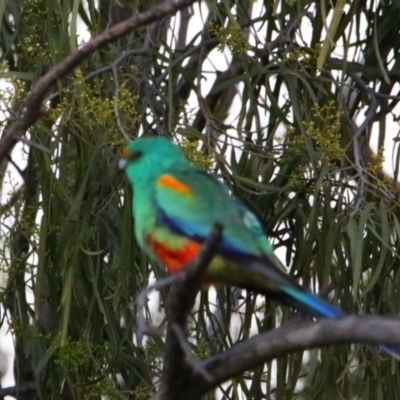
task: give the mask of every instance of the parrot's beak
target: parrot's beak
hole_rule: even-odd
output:
[[[130,155],[126,147],[124,147],[121,152],[121,158],[120,158],[118,163],[118,167],[120,170],[124,170],[127,166]]]
[[[120,158],[118,162],[118,167],[120,170],[124,170],[127,167],[128,161],[126,158]]]

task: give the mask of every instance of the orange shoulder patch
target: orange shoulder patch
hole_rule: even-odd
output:
[[[189,195],[193,194],[191,188],[170,175],[162,175],[159,179],[157,184],[159,188],[172,190],[184,195]]]

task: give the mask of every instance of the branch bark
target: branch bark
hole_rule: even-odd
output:
[[[141,26],[146,25],[157,20],[174,14],[178,11],[194,3],[199,0],[183,0],[173,3],[165,2],[154,8],[122,22],[112,27],[96,37],[92,39],[80,48],[70,54],[59,64],[52,69],[39,80],[25,103],[25,107],[23,115],[12,125],[10,129],[0,140],[0,163],[10,153],[14,146],[31,126],[42,116],[41,105],[48,89],[58,80],[68,74],[86,58],[97,50],[121,37],[132,30]]]
[[[16,397],[20,399],[22,395],[26,395],[31,397],[29,398],[36,398],[37,388],[36,382],[32,381],[28,381],[30,382],[25,382],[17,386],[2,388],[0,388],[0,399],[4,399],[4,396],[12,396]]]
[[[204,244],[198,256],[193,262],[188,264],[182,272],[182,280],[173,285],[168,301],[166,311],[168,323],[166,338],[166,355],[164,361],[163,373],[159,393],[159,400],[181,399],[181,388],[186,385],[186,381],[196,381],[196,376],[200,375],[207,380],[202,374],[197,365],[190,361],[190,353],[186,335],[186,330],[187,318],[194,304],[197,294],[201,288],[204,273],[207,267],[214,255],[216,249],[220,242],[222,234],[222,227],[216,223],[210,235]],[[198,397],[187,397],[194,400]]]
[[[354,343],[400,345],[400,319],[387,318],[378,316],[348,316],[335,320],[323,319],[316,322],[308,320],[293,321],[271,331],[257,335],[248,340],[238,343],[228,350],[202,362],[194,362],[186,332],[187,318],[194,304],[196,296],[201,287],[205,270],[213,256],[221,239],[222,227],[216,224],[197,258],[179,274],[180,278],[172,287],[166,310],[168,322],[166,340],[166,353],[160,387],[158,392],[152,396],[150,400],[171,400],[184,399],[199,400],[206,393],[224,382],[274,359],[298,351],[344,343]]]
[[[297,323],[289,323],[274,330],[255,336],[248,340],[237,344],[230,349],[192,367],[191,373],[182,370],[178,381],[170,382],[176,397],[166,396],[167,388],[155,394],[150,400],[189,399],[199,399],[207,392],[215,388],[223,382],[279,357],[298,351],[344,343],[387,344],[400,345],[400,320],[396,319],[377,316],[353,316],[344,317],[338,320],[322,319],[316,322],[304,321]],[[196,370],[203,372],[196,374],[192,372]]]

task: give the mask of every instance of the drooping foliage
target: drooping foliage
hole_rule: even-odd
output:
[[[211,0],[137,30],[95,53],[49,91],[42,117],[0,167],[2,182],[2,268],[9,282],[0,296],[17,345],[16,377],[18,386],[35,380],[37,391],[24,395],[33,398],[99,399],[102,394],[112,398],[147,399],[161,374],[162,338],[150,338],[144,350],[135,346],[136,297],[152,276],[163,276],[162,268],[151,266],[136,244],[132,228],[131,195],[127,182],[117,167],[120,148],[126,141],[142,135],[165,135],[183,146],[190,159],[215,173],[257,214],[291,274],[314,292],[335,281],[331,300],[348,312],[395,315],[400,312],[400,266],[399,262],[400,218],[398,178],[400,153],[398,148],[400,60],[400,7],[397,1],[218,1]],[[0,128],[3,135],[23,111],[24,102],[40,76],[59,63],[84,40],[129,17],[155,6],[160,2],[5,0],[0,5],[1,107]],[[285,357],[232,380],[216,392],[217,398],[334,399],[397,399],[400,375],[398,363],[379,356],[377,352],[360,345],[343,345]],[[292,311],[233,288],[217,288],[215,299],[203,292],[189,328],[198,358],[209,357],[260,331],[272,328],[293,315]],[[386,172],[382,170],[385,161],[393,161]],[[168,293],[162,290],[160,308]],[[163,322],[154,316],[153,325]]]

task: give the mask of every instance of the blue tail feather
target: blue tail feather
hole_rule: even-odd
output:
[[[398,347],[390,345],[379,345],[379,349],[389,355],[400,361],[400,350]]]
[[[331,319],[339,318],[345,315],[343,312],[326,301],[319,297],[307,292],[301,291],[294,287],[285,286],[282,290],[289,296],[296,301],[294,302],[298,304],[298,308],[307,312],[317,317],[323,317]]]
[[[277,267],[275,262],[267,258],[251,257],[248,254],[246,257],[235,254],[236,260],[240,264],[246,265],[246,269],[253,274],[263,278],[256,281],[252,281],[245,285],[241,282],[243,287],[266,295],[284,303],[312,316],[321,318],[338,319],[346,315],[343,311],[337,308],[322,298],[309,292],[295,282],[292,278]],[[400,347],[384,344],[380,344],[379,349],[384,352],[400,361]],[[235,259],[231,253],[233,262]],[[229,254],[224,255],[229,257]]]
[[[296,303],[298,303],[298,308],[317,317],[323,317],[331,319],[336,319],[347,315],[341,311],[330,304],[324,300],[310,293],[300,291],[293,287],[285,286],[282,290]],[[385,353],[391,356],[400,361],[400,348],[390,345],[383,344],[379,345],[379,349]]]

